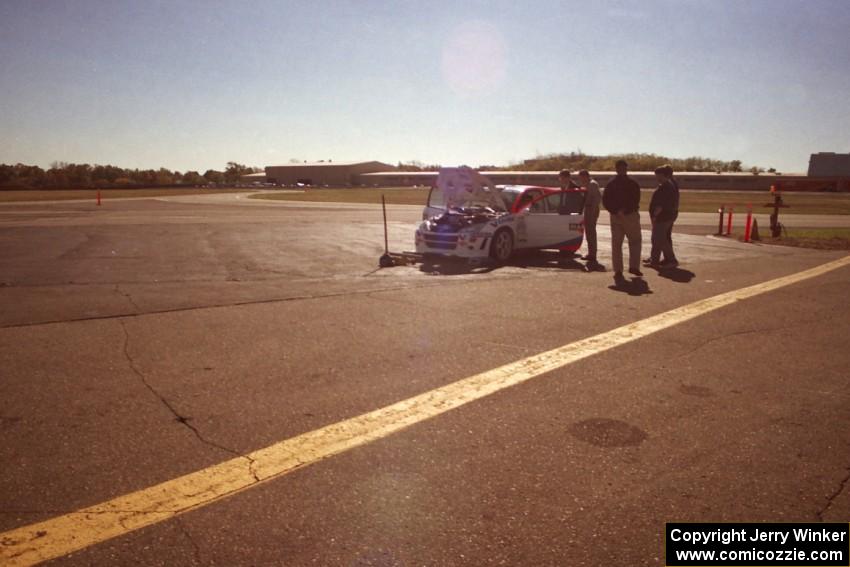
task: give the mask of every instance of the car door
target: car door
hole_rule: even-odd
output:
[[[539,213],[543,212],[545,204],[540,200],[544,197],[544,190],[540,188],[532,188],[524,190],[520,193],[512,207],[516,218],[515,224],[516,240],[515,244],[517,248],[530,248],[534,246],[534,238],[539,239],[539,236],[533,237],[528,230],[528,219],[535,216]]]
[[[549,192],[539,200],[540,207],[530,207],[527,219],[528,247],[537,248],[553,248],[569,250],[577,250],[581,245],[583,237],[583,212],[585,191],[566,190]]]

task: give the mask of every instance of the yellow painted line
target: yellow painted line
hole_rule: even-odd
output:
[[[405,428],[491,394],[591,356],[650,335],[739,301],[815,277],[850,264],[850,255],[812,269],[705,299],[548,351],[469,377],[374,411],[287,439],[242,457],[237,458],[68,514],[0,534],[0,565],[29,565],[55,558],[177,516],[253,487],[302,467],[392,434]]]

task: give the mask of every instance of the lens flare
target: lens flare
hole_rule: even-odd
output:
[[[444,79],[450,88],[458,95],[472,97],[487,94],[501,85],[505,78],[505,48],[502,35],[494,25],[480,21],[470,21],[462,24],[455,28],[444,45],[442,53],[442,71]]]

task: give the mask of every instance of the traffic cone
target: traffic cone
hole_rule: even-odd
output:
[[[753,241],[760,241],[760,236],[759,236],[757,219],[754,216],[752,223],[750,238]]]

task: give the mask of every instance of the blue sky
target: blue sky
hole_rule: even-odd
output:
[[[810,152],[850,152],[850,2],[845,0],[544,2],[298,1],[106,1],[0,0],[0,163],[48,164],[57,161],[185,170],[223,169],[228,160],[258,166],[301,160],[371,160],[500,166],[542,153],[581,151],[588,153],[651,152],[677,157],[700,155],[793,172],[806,170]]]

